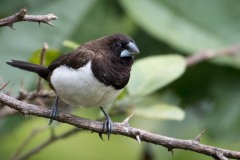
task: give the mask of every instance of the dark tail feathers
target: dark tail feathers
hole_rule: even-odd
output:
[[[24,61],[12,60],[12,62],[6,62],[7,64],[20,69],[36,73],[41,77],[48,81],[48,76],[50,71],[47,67],[40,65],[35,64]]]

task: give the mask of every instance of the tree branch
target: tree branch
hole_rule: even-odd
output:
[[[28,9],[24,8],[22,9],[17,13],[11,16],[1,19],[0,20],[0,27],[4,26],[8,26],[12,28],[13,24],[14,23],[22,21],[34,22],[38,22],[39,24],[41,23],[45,23],[49,25],[54,27],[54,25],[49,21],[58,19],[58,17],[51,13],[52,14],[44,15],[26,15],[27,11],[27,10]]]
[[[201,62],[204,61],[221,56],[231,56],[236,54],[240,52],[240,44],[235,45],[231,46],[230,47],[218,50],[206,50],[195,53],[191,55],[186,58],[187,64],[189,66],[191,66]]]
[[[132,138],[158,145],[164,146],[169,150],[178,149],[189,150],[216,158],[221,159],[225,159],[229,158],[238,159],[240,158],[240,152],[223,149],[215,147],[202,144],[195,140],[194,139],[186,140],[172,138],[156,134],[140,129],[131,127],[126,122],[120,123],[114,123],[112,131],[113,134],[121,135]],[[50,110],[45,109],[40,106],[29,104],[22,102],[0,92],[0,101],[1,103],[17,110],[24,114],[31,115],[39,116],[40,117],[49,118]],[[58,116],[54,119],[60,122],[69,124],[79,128],[87,130],[98,133],[102,133],[103,122],[96,121],[78,117],[67,113],[59,112]]]

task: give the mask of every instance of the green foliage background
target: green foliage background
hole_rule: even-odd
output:
[[[156,133],[172,137],[187,139],[192,139],[204,129],[209,129],[202,139],[202,143],[239,151],[240,143],[239,135],[240,131],[239,119],[240,107],[240,56],[222,57],[190,67],[186,66],[184,56],[191,54],[204,49],[218,49],[239,43],[240,31],[240,1],[234,0],[203,0],[199,1],[183,0],[119,0],[115,1],[107,0],[51,0],[25,0],[21,1],[9,0],[1,0],[0,5],[0,18],[6,17],[15,13],[25,6],[28,10],[28,14],[43,14],[54,13],[59,19],[53,22],[55,28],[42,24],[22,22],[14,24],[15,31],[7,27],[0,27],[0,79],[2,84],[10,79],[10,85],[6,88],[11,90],[12,95],[16,95],[21,83],[29,90],[35,89],[37,76],[33,74],[11,68],[4,63],[12,59],[36,61],[37,55],[45,41],[50,45],[48,62],[58,55],[73,50],[74,44],[67,40],[81,44],[92,39],[119,32],[130,35],[136,42],[141,52],[133,67],[132,76],[127,88],[114,104],[115,108],[122,108],[128,113],[112,117],[114,121],[122,121],[128,114],[135,113],[130,122],[131,126],[138,127]],[[101,141],[97,135],[89,132],[83,132],[53,144],[36,154],[30,159],[117,159],[143,159],[144,155],[149,154],[155,159],[173,159],[172,154],[162,147],[144,143],[139,144],[135,141],[125,137],[112,135],[111,141]],[[15,115],[0,119],[0,159],[8,159],[16,150],[24,140],[35,129],[47,125],[48,120],[36,117]],[[212,159],[205,156],[191,152],[174,150],[174,159]],[[93,108],[88,110],[82,109],[75,110],[73,114],[92,119],[99,117],[99,109]],[[50,134],[48,130],[37,136],[24,151],[30,150],[48,138]],[[71,126],[55,123],[56,134],[60,134],[72,127]]]

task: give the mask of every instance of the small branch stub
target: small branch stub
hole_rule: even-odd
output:
[[[26,16],[27,10],[26,8],[22,8],[18,14],[17,12],[17,17],[21,20],[22,19],[23,21],[25,14]]]
[[[205,130],[204,130],[194,138],[194,141],[198,142],[199,144],[200,142],[200,138],[205,134],[208,129],[207,127]]]
[[[133,112],[132,114],[125,119],[124,120],[122,123],[125,125],[129,126],[129,121],[132,117],[134,114]]]
[[[216,160],[228,160],[228,158],[224,156],[222,152],[221,151],[217,151],[216,154]]]

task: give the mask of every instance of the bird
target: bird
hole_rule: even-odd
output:
[[[109,140],[112,130],[113,124],[110,117],[103,108],[111,105],[127,84],[130,78],[131,69],[136,55],[140,53],[135,41],[129,36],[121,33],[110,35],[86,42],[73,51],[62,55],[50,63],[50,65],[46,66],[31,63],[26,61],[12,60],[6,63],[11,66],[24,70],[36,73],[48,82],[51,89],[57,94],[49,116],[50,120],[49,125],[58,116],[58,103],[59,99],[72,106],[93,107],[100,107],[101,110],[105,117],[105,121],[103,123],[103,133],[106,133]]]

